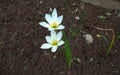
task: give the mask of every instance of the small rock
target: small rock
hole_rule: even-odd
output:
[[[29,35],[29,33],[25,33],[25,35]]]
[[[109,12],[106,12],[107,17],[108,16],[109,16],[113,15]]]
[[[117,51],[118,50],[115,50],[115,54]]]
[[[94,61],[93,60],[93,58],[90,58],[90,62]]]
[[[75,59],[80,63],[81,62],[80,58]]]
[[[77,5],[75,4],[77,3],[73,3],[73,6]]]
[[[83,5],[82,4],[81,9],[84,9],[85,7],[85,5]]]
[[[40,1],[40,4],[44,3],[42,2],[44,1]]]
[[[80,17],[78,16],[75,17],[76,20],[80,20]]]
[[[76,8],[75,12],[78,12],[78,8]]]
[[[58,57],[55,55],[54,54],[53,59],[56,59]]]
[[[86,34],[82,36],[84,37],[87,44],[92,44],[93,42],[93,36],[90,34]]]
[[[52,12],[52,8],[50,6],[49,11]]]

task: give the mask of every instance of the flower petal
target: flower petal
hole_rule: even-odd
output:
[[[60,41],[62,37],[62,31],[61,31],[57,33],[57,41]]]
[[[60,46],[64,44],[64,41],[62,39],[58,44],[58,46]]]
[[[51,37],[49,36],[47,36],[45,37],[47,42],[50,43],[52,42]]]
[[[57,30],[60,30],[66,28],[62,25],[58,26]]]
[[[45,17],[46,21],[50,24],[54,21],[53,20],[51,16],[52,15],[46,14]]]
[[[49,31],[53,31],[55,29],[50,27],[48,29]]]
[[[62,20],[63,22],[63,15],[62,15],[58,17],[57,20],[58,25],[61,24]]]
[[[51,52],[56,52],[56,51],[58,47],[57,46],[53,46],[51,50]]]
[[[39,48],[44,49],[48,49],[52,47],[52,45],[47,43],[45,43]]]
[[[55,20],[57,17],[57,12],[56,8],[54,8],[52,14],[52,18]]]
[[[48,24],[45,22],[39,22],[40,25],[44,27],[49,28],[50,27],[49,24]]]
[[[54,39],[56,38],[56,33],[53,29],[51,32],[51,38]]]

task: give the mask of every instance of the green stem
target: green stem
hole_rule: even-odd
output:
[[[113,45],[115,41],[115,36],[113,36],[112,40],[108,49],[106,55],[108,56]]]
[[[70,45],[67,39],[64,31],[63,30],[63,34],[65,42],[64,49],[65,47],[65,55],[67,59],[68,62],[68,66],[71,67],[72,61],[72,57],[71,52]]]

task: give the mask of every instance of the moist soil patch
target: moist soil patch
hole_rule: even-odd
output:
[[[120,33],[120,16],[118,16],[119,11],[115,10],[104,9],[104,8],[94,6],[87,3],[82,2],[79,0],[68,0],[68,4],[69,8],[68,9],[64,0],[58,0],[60,1],[54,0],[0,0],[0,75],[120,75],[120,42],[119,37]],[[65,32],[69,41],[71,49],[72,55],[73,60],[71,68],[68,68],[67,61],[65,57],[65,51],[64,46],[59,47],[59,49],[54,53],[53,53],[49,50],[51,49],[45,50],[40,49],[40,47],[45,41],[46,43],[45,36],[50,34],[48,30],[46,28],[39,26],[39,22],[43,21],[46,19],[44,17],[46,13],[51,13],[50,8],[55,8],[58,10],[58,14],[64,16],[64,19],[62,23],[65,27]],[[96,37],[97,34],[105,35],[109,39],[110,43],[113,35],[111,31],[102,31],[92,27],[92,26],[96,26],[104,29],[106,28],[110,28],[114,29],[116,37],[118,38],[115,42],[108,56],[106,56],[106,52],[105,50],[107,45],[105,41],[101,38]],[[92,44],[88,45],[85,41],[83,37],[84,33],[81,31],[83,31],[92,35],[94,40]],[[98,18],[102,15],[106,17],[103,19]],[[74,34],[70,33],[72,29],[76,33]],[[108,16],[106,14],[108,12],[112,14]],[[81,18],[79,19],[75,19],[76,16]]]

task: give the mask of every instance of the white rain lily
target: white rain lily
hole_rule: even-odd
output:
[[[64,41],[60,39],[62,39],[62,31],[61,31],[57,33],[55,31],[51,31],[51,36],[47,36],[45,37],[47,42],[48,43],[44,43],[41,47],[41,49],[47,49],[52,48],[51,51],[52,52],[56,52],[57,48],[59,47],[57,46],[60,46],[64,44]]]
[[[63,19],[63,15],[62,15],[58,17],[57,11],[56,8],[54,8],[52,14],[47,14],[46,13],[45,18],[47,22],[39,22],[40,25],[44,27],[48,28],[49,31],[54,30],[61,30],[65,28],[63,25],[61,25]]]

